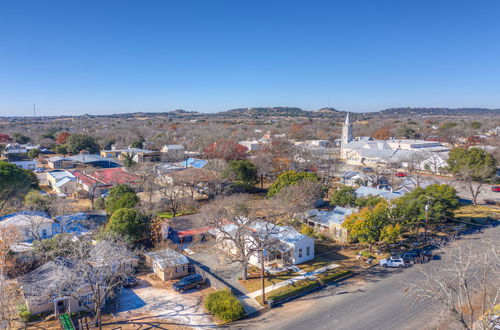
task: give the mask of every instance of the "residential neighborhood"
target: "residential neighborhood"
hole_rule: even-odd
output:
[[[0,303],[0,329],[70,330],[217,329],[285,330],[500,330],[500,42],[500,2],[414,1],[200,1],[60,1],[23,0],[0,3]]]

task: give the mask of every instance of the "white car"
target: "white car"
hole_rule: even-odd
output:
[[[406,265],[403,259],[402,258],[394,257],[388,257],[390,258],[380,260],[379,264],[384,267],[399,268],[404,268]]]

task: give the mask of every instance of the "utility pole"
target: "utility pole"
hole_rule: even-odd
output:
[[[427,241],[427,231],[428,227],[429,209],[429,202],[430,200],[428,196],[427,204],[425,206],[425,223],[424,238],[424,242],[426,245]]]
[[[264,305],[266,303],[265,292],[265,284],[264,277],[265,273],[264,268],[264,258],[265,250],[262,246],[261,249],[261,276],[262,294],[262,300]]]

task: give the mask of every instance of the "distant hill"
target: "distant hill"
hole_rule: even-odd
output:
[[[272,116],[281,117],[333,117],[338,115],[344,113],[333,108],[323,108],[316,111],[312,111],[304,110],[300,108],[296,107],[259,107],[255,108],[243,108],[233,109],[212,114],[215,116],[234,117],[274,117]]]
[[[449,116],[456,116],[479,115],[500,115],[500,109],[473,108],[391,108],[377,112],[382,115],[393,116],[427,116],[431,115],[436,116],[436,115]]]

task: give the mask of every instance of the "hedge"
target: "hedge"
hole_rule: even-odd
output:
[[[289,285],[282,287],[272,291],[266,296],[268,300],[271,299],[276,302],[281,301],[298,294],[315,288],[322,285],[316,280],[304,279],[293,283]],[[262,300],[262,296],[259,296],[255,299],[261,304],[263,304]]]
[[[214,292],[209,294],[205,300],[204,304],[206,309],[212,314],[213,314],[218,318],[224,321],[232,321],[237,319],[245,315],[243,304],[227,289]]]

